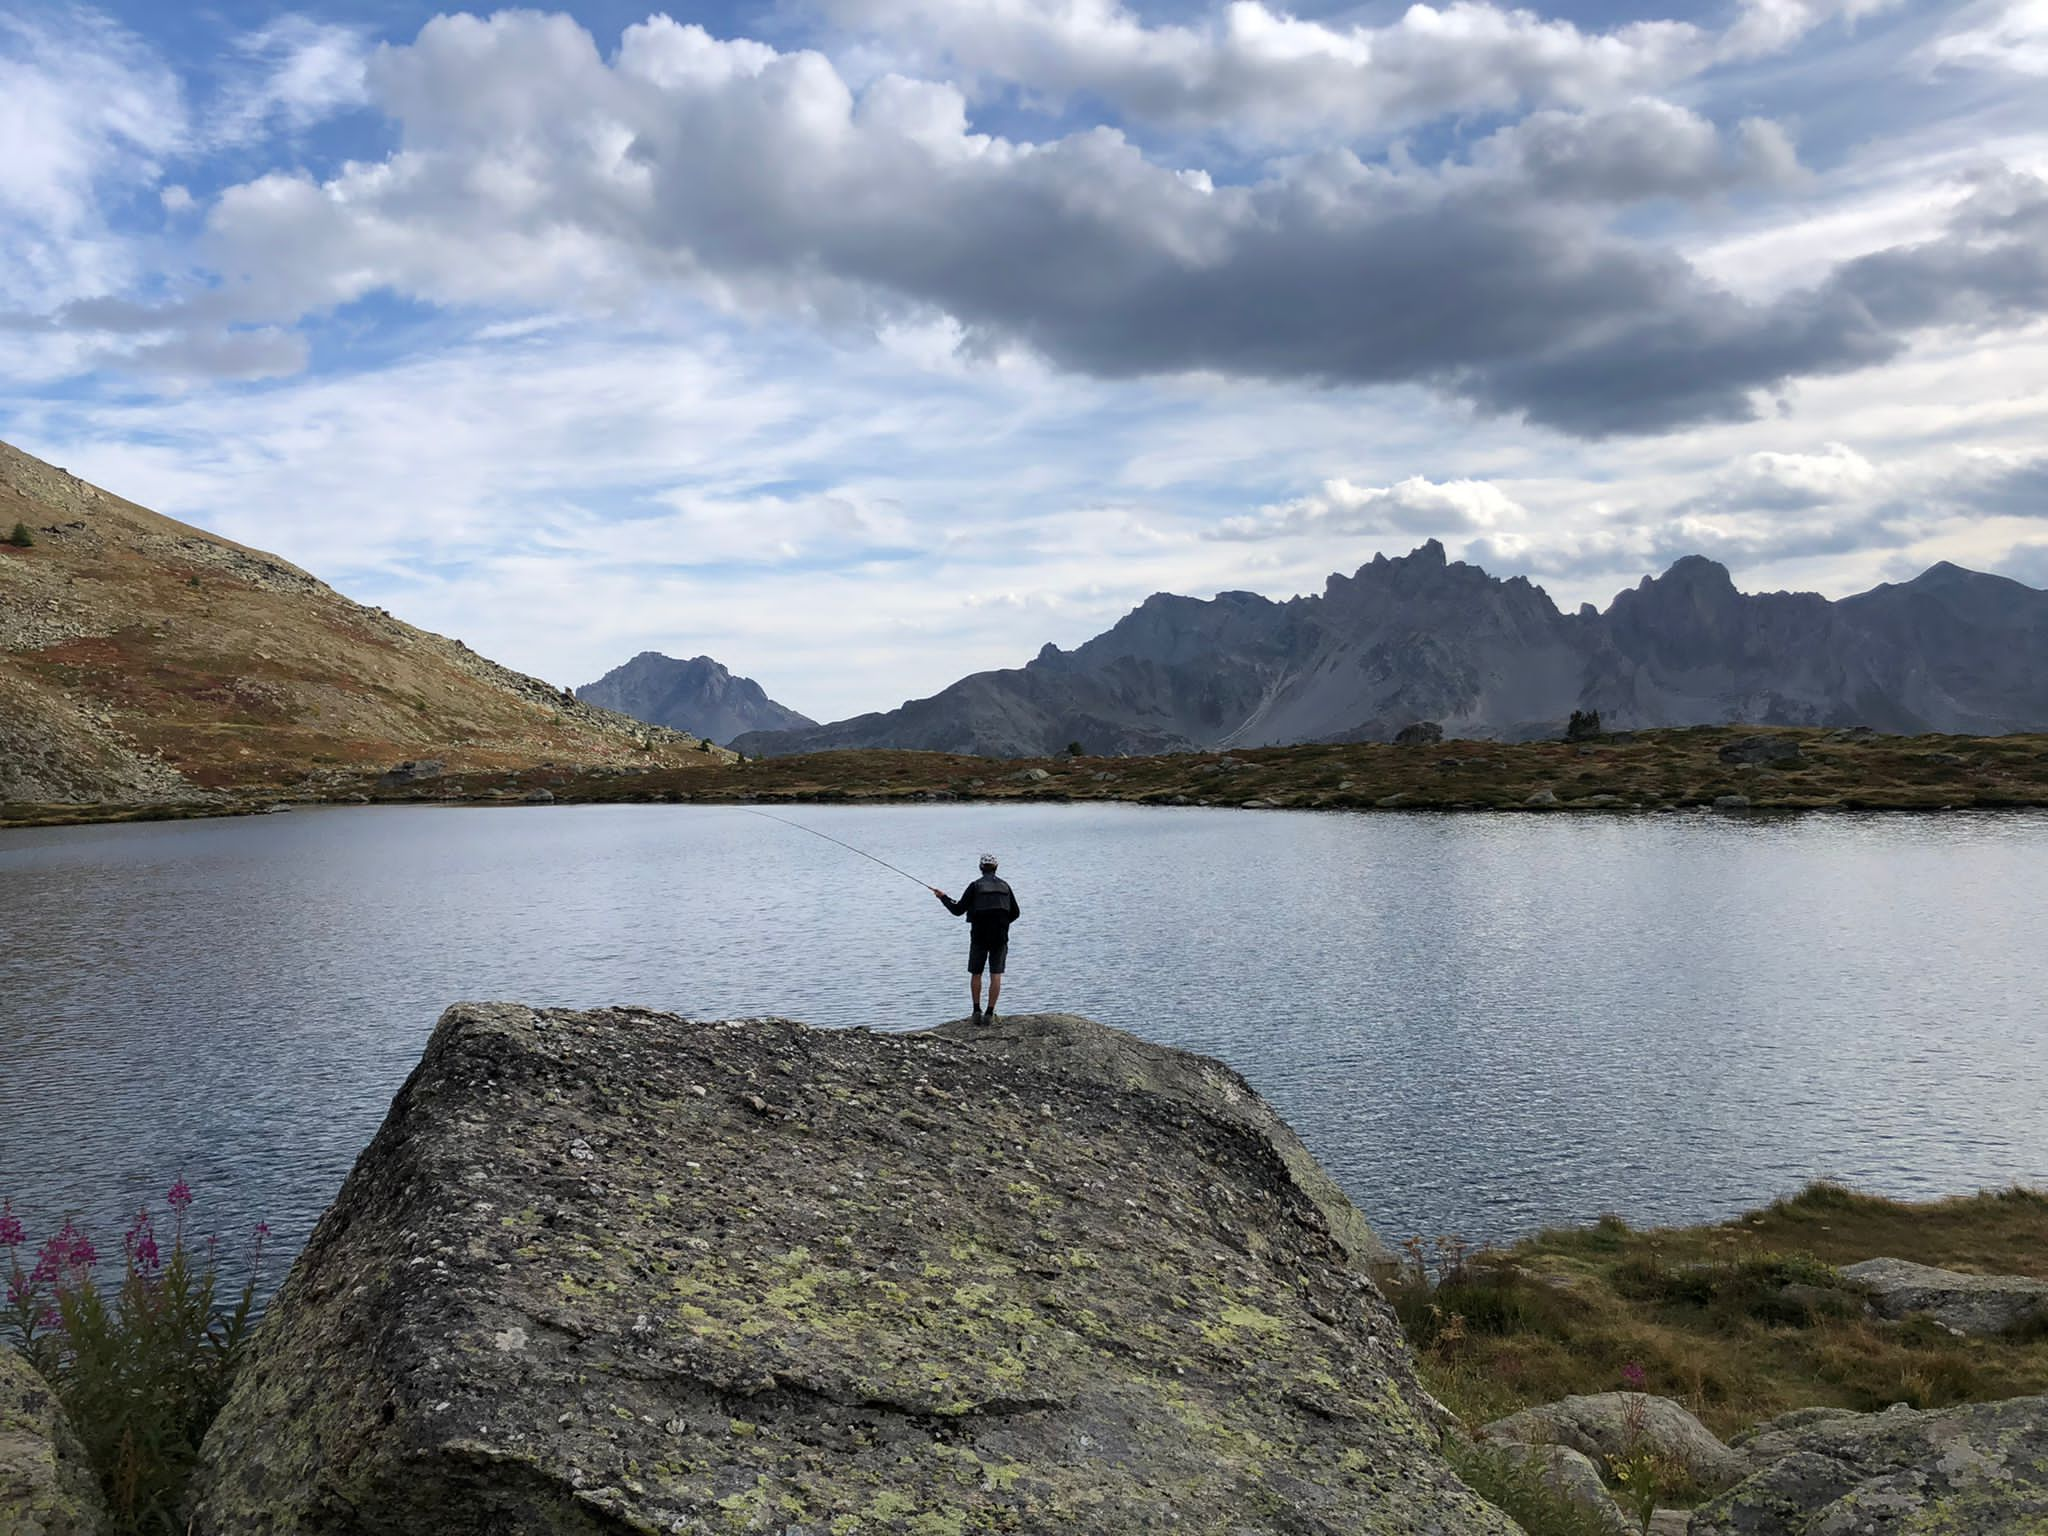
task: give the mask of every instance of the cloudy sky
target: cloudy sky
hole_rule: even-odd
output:
[[[1563,604],[1596,601],[1693,550],[1727,561],[1744,587],[1850,592],[1945,559],[2048,582],[2048,0],[1730,0],[1692,9],[1644,0],[1566,0],[1548,9],[1236,0],[735,0],[655,14],[621,0],[491,14],[443,14],[400,0],[301,9],[120,0],[96,9],[14,0],[0,14],[0,436],[159,510],[286,555],[351,593],[557,682],[582,683],[643,648],[714,655],[821,719],[895,704],[976,669],[1082,641],[1153,590],[1286,595],[1431,536],[1499,574],[1527,573]]]

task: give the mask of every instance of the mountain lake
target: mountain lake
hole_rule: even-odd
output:
[[[1636,1224],[1722,1218],[1820,1176],[1907,1198],[2047,1179],[2048,813],[1801,817],[1337,814],[1055,805],[777,808],[955,893],[991,850],[1020,897],[1004,1011],[1070,1011],[1230,1062],[1279,1109],[1382,1234],[1500,1239],[1614,1210]],[[38,1234],[69,1212],[109,1247],[130,1214],[182,1174],[200,1196],[190,1219],[237,1249],[259,1219],[274,1228],[273,1254],[295,1251],[376,1128],[444,1006],[459,999],[642,1005],[703,1018],[779,1014],[823,1026],[915,1030],[967,1012],[965,927],[916,884],[816,838],[733,807],[633,806],[535,809],[373,808],[0,834],[0,1188]]]

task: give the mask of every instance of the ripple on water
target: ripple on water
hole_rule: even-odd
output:
[[[1382,1230],[1494,1238],[1611,1209],[1639,1221],[1719,1217],[1822,1174],[1906,1196],[2048,1179],[2048,1107],[2038,1089],[2048,978],[2048,815],[1775,819],[1329,815],[1046,806],[805,807],[799,817],[950,889],[965,883],[981,848],[997,849],[1024,905],[1006,997],[1012,1011],[1060,1007],[1231,1061],[1266,1094]],[[204,1223],[232,1236],[267,1218],[288,1249],[301,1242],[405,1077],[441,1008],[464,997],[588,1006],[629,1001],[702,1016],[781,1013],[828,1025],[916,1028],[964,1011],[964,932],[910,885],[810,838],[728,808],[606,807],[537,812],[359,808],[240,820],[6,833],[0,850],[0,1187],[40,1221],[74,1210],[108,1230],[181,1171],[201,1192]]]

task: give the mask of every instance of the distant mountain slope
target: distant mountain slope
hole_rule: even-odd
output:
[[[1724,566],[1694,555],[1619,595],[1606,612],[1561,613],[1540,587],[1449,560],[1434,539],[1403,558],[1378,557],[1351,576],[1332,575],[1323,594],[1280,602],[1238,591],[1207,600],[1156,594],[1103,634],[1066,653],[1048,645],[1024,668],[980,673],[899,709],[805,730],[750,733],[732,744],[752,756],[843,748],[898,747],[1017,757],[1056,753],[1072,740],[1100,754],[1389,739],[1406,723],[1434,719],[1452,736],[1516,740],[1556,733],[1576,708],[1596,708],[1609,728],[1736,722],[1873,726],[1882,730],[1994,733],[2048,728],[2048,592],[1943,565],[1915,580],[1834,603],[1816,594],[1740,594]]]
[[[602,679],[577,689],[579,699],[653,724],[681,730],[721,744],[749,731],[799,729],[816,725],[811,719],[772,700],[755,680],[736,676],[714,659],[701,655],[683,662],[649,650],[607,673]]]
[[[34,539],[27,549],[0,544],[0,803],[170,802],[218,789],[284,787],[324,773],[357,774],[409,759],[438,759],[452,769],[713,760],[696,740],[590,706],[540,680],[512,672],[449,640],[350,601],[295,566],[130,503],[0,443],[0,538],[21,521]]]

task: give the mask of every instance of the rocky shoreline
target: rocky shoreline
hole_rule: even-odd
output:
[[[1224,1065],[1062,1014],[910,1032],[811,1029],[786,1019],[695,1021],[649,1011],[466,1004],[451,1008],[284,1285],[203,1447],[189,1515],[194,1536],[664,1532],[676,1536],[967,1536],[978,1532],[1211,1533],[1215,1536],[1510,1536],[1525,1530],[1704,1536],[2031,1536],[2048,1518],[2048,1397],[1926,1408],[1800,1407],[1724,1441],[1676,1400],[1641,1388],[1568,1396],[1467,1428],[1442,1403],[1386,1295],[1388,1249],[1252,1086]],[[1889,1326],[1986,1339],[2048,1333],[2048,1281],[1882,1259],[1836,1270],[1810,1259],[1782,1292],[1822,1290]],[[98,1536],[108,1528],[52,1394],[13,1358],[0,1373],[0,1528],[30,1536]],[[2038,1197],[2001,1199],[2027,1221]],[[1669,1272],[1694,1287],[1712,1265]]]
[[[1306,810],[1619,814],[1680,812],[1951,811],[2048,807],[2048,736],[1896,737],[1856,729],[1699,727],[1515,744],[1418,738],[1407,744],[1343,744],[1129,758],[1070,757],[997,761],[942,753],[867,751],[737,762],[700,753],[652,766],[558,764],[475,772],[434,759],[412,759],[369,771],[322,769],[295,781],[158,803],[0,804],[0,827],[243,814],[333,804],[422,804],[525,807],[574,804],[738,804],[1119,803],[1154,806]]]

